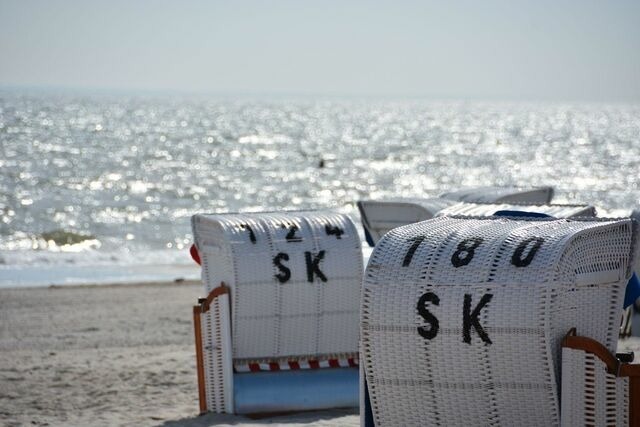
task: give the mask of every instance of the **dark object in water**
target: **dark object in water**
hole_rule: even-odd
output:
[[[77,233],[67,231],[63,230],[56,230],[42,233],[41,236],[45,241],[53,241],[56,245],[60,246],[65,245],[71,245],[79,243],[83,241],[88,240],[95,239],[95,236],[91,235],[85,235]]]
[[[323,168],[325,167],[325,163],[324,159],[320,159],[318,166],[319,168]]]

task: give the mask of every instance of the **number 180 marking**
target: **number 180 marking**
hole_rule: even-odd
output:
[[[516,248],[511,258],[511,264],[517,267],[525,267],[531,264],[536,254],[544,242],[543,237],[531,237],[522,241]],[[472,237],[461,241],[457,246],[456,250],[451,257],[451,264],[456,268],[468,265],[474,257],[476,249],[484,242],[484,239],[479,237]],[[407,268],[410,264],[418,247],[423,243],[427,236],[423,235],[419,235],[405,240],[412,243],[408,249],[401,265]],[[525,252],[528,248],[528,251],[524,257]]]

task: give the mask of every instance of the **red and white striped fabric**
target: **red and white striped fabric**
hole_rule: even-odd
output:
[[[238,363],[234,364],[234,369],[236,373],[249,372],[269,371],[290,370],[300,370],[309,369],[332,368],[359,367],[358,356],[348,358],[339,358],[320,360],[301,360],[297,361],[293,360],[289,361],[254,363]]]

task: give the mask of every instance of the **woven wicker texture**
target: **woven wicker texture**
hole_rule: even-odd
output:
[[[358,311],[363,267],[360,240],[354,225],[347,216],[329,212],[287,212],[279,213],[212,215],[196,215],[193,219],[195,242],[202,259],[203,281],[207,292],[224,281],[231,289],[232,338],[234,363],[285,363],[289,360],[304,359],[317,360],[354,357],[358,349]]]
[[[392,229],[401,226],[430,219],[436,216],[453,216],[457,215],[474,216],[490,216],[502,210],[533,212],[543,213],[556,218],[587,217],[594,217],[596,212],[594,207],[587,205],[554,204],[548,205],[540,204],[512,203],[480,203],[456,202],[441,198],[433,198],[429,199],[417,199],[383,200],[378,201],[368,200],[357,202],[361,214],[363,225],[375,243],[379,241],[383,235]]]
[[[447,199],[475,203],[519,203],[542,204],[547,204],[551,201],[554,191],[552,187],[521,188],[517,187],[492,187],[478,187],[444,193],[438,197]]]
[[[374,417],[377,426],[440,425],[452,426],[483,425],[559,425],[560,416],[558,395],[561,339],[569,328],[577,326],[583,335],[594,338],[615,352],[625,285],[630,274],[635,232],[633,221],[533,220],[501,218],[474,218],[442,217],[392,230],[379,242],[370,258],[365,275],[361,315],[361,363],[366,374]]]
[[[624,427],[628,426],[629,388],[629,378],[618,378],[614,375],[607,373],[605,363],[593,355],[578,349],[562,348],[562,384],[561,423],[562,427],[585,426],[603,426]]]
[[[630,218],[634,219],[636,221],[640,224],[640,209],[635,209],[630,213]],[[636,259],[636,263],[634,269],[634,271],[640,274],[640,257],[639,255]]]
[[[233,374],[231,352],[229,307],[229,295],[222,295],[212,301],[210,311],[201,314],[201,326],[203,333],[203,357],[205,377],[205,392],[208,411],[219,413],[233,413]]]
[[[515,204],[473,203],[468,203],[462,202],[439,211],[435,216],[490,216],[494,214],[498,211],[516,211],[542,213],[557,218],[588,217],[596,217],[596,211],[593,206],[585,205],[552,204],[548,205]]]

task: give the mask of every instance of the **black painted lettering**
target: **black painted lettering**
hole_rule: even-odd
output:
[[[307,276],[308,282],[313,283],[314,281],[314,273],[322,282],[327,282],[327,278],[320,269],[319,266],[320,263],[324,257],[326,251],[322,250],[319,253],[314,255],[310,252],[305,252],[305,256]]]
[[[295,224],[291,224],[287,226],[286,224],[281,224],[281,227],[289,230],[285,238],[287,242],[301,242],[302,238],[301,237],[296,235],[296,233],[299,229],[299,227]]]
[[[475,251],[484,240],[484,239],[477,237],[472,237],[462,241],[458,244],[456,252],[452,255],[451,260],[452,265],[457,268],[465,265],[469,264],[475,255]]]
[[[543,243],[544,239],[540,237],[531,237],[521,242],[514,252],[511,261],[512,264],[517,267],[525,267],[529,265],[532,261],[537,252]],[[530,248],[526,256],[523,258],[524,251],[530,247]]]
[[[288,262],[289,258],[289,255],[281,252],[276,255],[273,260],[274,265],[278,268],[280,272],[274,275],[279,281],[281,283],[285,283],[290,280],[291,276],[291,270],[286,266],[282,264],[283,260]]]
[[[253,244],[256,244],[256,237],[253,230],[251,226],[247,224],[240,224],[240,227],[243,229],[247,230],[249,234],[250,240]]]
[[[420,244],[425,240],[426,236],[422,235],[411,238],[406,241],[410,242],[414,242],[413,243],[408,250],[404,258],[402,266],[405,267],[409,266],[416,251]]]
[[[330,224],[325,224],[325,229],[326,235],[330,236],[331,235],[335,235],[337,239],[341,239],[341,235],[344,234],[344,230],[338,226],[334,226]]]
[[[422,327],[423,326],[417,328],[418,333],[424,338],[430,340],[436,338],[439,328],[439,320],[426,308],[426,303],[429,302],[437,306],[439,305],[439,297],[435,294],[431,292],[427,292],[420,297],[417,306],[418,313],[422,316],[424,320],[430,324],[430,328]]]
[[[463,321],[463,343],[471,344],[470,330],[472,325],[484,343],[491,345],[492,343],[488,335],[482,327],[479,320],[479,315],[482,308],[490,302],[493,296],[492,294],[484,294],[477,306],[471,312],[471,305],[472,295],[468,294],[464,294]]]

